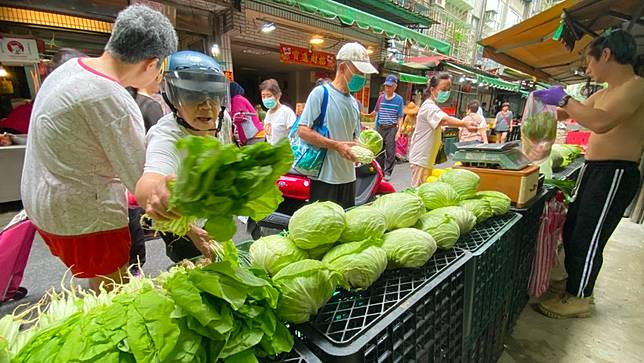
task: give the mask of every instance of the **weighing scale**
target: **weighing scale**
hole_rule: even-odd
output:
[[[531,161],[521,152],[520,142],[517,140],[499,144],[484,144],[476,142],[464,142],[455,144],[457,149],[454,155],[454,160],[459,161],[465,166],[491,169],[520,170],[528,166]]]
[[[457,151],[454,155],[454,159],[461,162],[463,168],[476,173],[480,178],[479,190],[495,190],[505,193],[518,208],[526,205],[536,194],[538,189],[539,165],[528,165],[532,162],[521,151],[519,140],[499,144],[483,144],[476,142],[465,142],[456,144]]]

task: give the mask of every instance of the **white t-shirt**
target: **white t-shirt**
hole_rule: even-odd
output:
[[[435,102],[430,99],[426,99],[423,103],[420,108],[418,113],[415,130],[412,136],[411,144],[411,148],[409,152],[409,163],[417,165],[426,168],[430,167],[434,164],[434,160],[429,161],[430,155],[434,147],[434,134],[439,126],[441,121],[447,114],[441,110]]]
[[[295,113],[287,106],[281,105],[278,109],[272,112],[270,111],[266,113],[264,124],[271,124],[271,134],[268,140],[273,146],[283,139],[287,137],[290,130],[295,121],[296,117]]]
[[[81,59],[71,59],[58,68],[45,79],[35,100],[31,116],[21,186],[22,200],[26,211],[33,223],[42,230],[56,235],[73,236],[122,228],[128,226],[126,188],[132,192],[143,170],[145,153],[144,144],[145,128],[140,110],[132,96],[116,81],[85,65]]]

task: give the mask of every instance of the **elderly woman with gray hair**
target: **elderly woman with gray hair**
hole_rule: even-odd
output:
[[[114,24],[111,36],[102,55],[97,58],[73,58],[54,70],[44,81],[34,104],[22,178],[22,199],[25,209],[49,248],[77,277],[89,278],[90,289],[99,292],[102,282],[121,282],[127,266],[131,241],[128,226],[126,189],[132,191],[142,173],[145,155],[143,118],[136,103],[124,87],[130,86],[140,88],[149,84],[160,74],[163,60],[177,48],[177,37],[171,22],[162,14],[145,6],[133,5],[120,12]]]

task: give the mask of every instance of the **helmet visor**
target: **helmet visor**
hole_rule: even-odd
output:
[[[199,105],[207,101],[228,107],[229,95],[228,79],[224,76],[218,73],[199,70],[181,70],[167,72],[164,77],[163,89],[172,105],[177,108],[179,107]]]

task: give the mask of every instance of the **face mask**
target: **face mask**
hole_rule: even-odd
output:
[[[436,97],[436,102],[440,103],[444,103],[445,102],[449,99],[450,93],[450,91],[439,91]]]
[[[273,109],[277,104],[277,101],[274,99],[276,98],[265,98],[267,99],[262,99],[262,102],[265,107],[269,109]]]
[[[353,73],[351,78],[347,83],[347,87],[351,93],[356,92],[360,90],[364,87],[366,80],[364,76],[355,74],[354,75]]]

